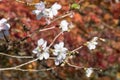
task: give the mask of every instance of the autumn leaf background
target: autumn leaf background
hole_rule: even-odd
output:
[[[74,28],[69,32],[67,32],[62,36],[61,36],[57,39],[55,43],[59,42],[60,41],[64,41],[66,46],[69,50],[73,50],[81,45],[85,42],[90,40],[95,36],[105,39],[105,42],[101,41],[99,41],[99,43],[96,49],[91,51],[86,47],[85,46],[77,52],[79,53],[75,55],[74,55],[72,59],[68,61],[70,61],[70,63],[79,66],[81,66],[97,68],[99,70],[94,70],[94,72],[90,78],[85,77],[85,70],[83,69],[78,69],[65,65],[64,67],[60,66],[59,66],[55,69],[50,71],[34,72],[28,71],[30,72],[14,71],[0,71],[0,80],[119,80],[120,78],[120,2],[116,3],[115,1],[109,0],[44,0],[44,3],[45,1],[47,7],[50,7],[53,3],[57,2],[62,5],[62,9],[61,9],[56,17],[65,14],[70,11],[74,11],[74,15],[71,19],[69,16],[63,18],[74,24]],[[9,39],[10,41],[14,46],[9,48],[8,50],[7,45],[7,44],[2,38],[0,41],[0,52],[2,52],[13,55],[18,55],[22,56],[25,55],[29,55],[27,56],[33,55],[32,51],[35,47],[37,45],[36,43],[39,38],[43,38],[48,41],[48,44],[50,44],[55,36],[61,31],[58,28],[60,20],[58,20],[54,22],[48,26],[44,26],[46,25],[45,19],[43,18],[39,20],[36,20],[36,16],[31,11],[35,9],[34,4],[39,2],[43,0],[4,0],[0,2],[0,19],[3,18],[9,18],[9,22],[11,26]],[[24,59],[26,60],[11,58],[0,55],[0,66],[1,68],[6,67],[12,67],[30,60],[31,59]],[[28,69],[38,69],[50,67],[54,66],[54,65],[53,61],[49,60],[45,61],[37,61],[23,67],[23,68]],[[38,33],[33,35],[32,37],[28,38],[21,43],[18,41],[22,40],[39,28],[42,29],[51,27],[54,26],[57,28],[51,30]],[[47,65],[42,65],[39,63],[43,63],[46,62],[48,67],[44,67]],[[79,5],[79,7],[78,8],[74,7],[75,4],[75,6]],[[72,8],[71,7],[72,4],[74,4]]]

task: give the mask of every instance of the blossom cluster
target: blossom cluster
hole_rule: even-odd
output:
[[[47,41],[45,41],[45,40],[41,38],[42,39],[39,39],[37,44],[39,45],[33,50],[34,55],[35,53],[39,59],[39,60],[48,59],[50,55],[49,54],[49,48],[47,46]],[[59,65],[66,57],[66,52],[68,49],[64,47],[64,43],[62,42],[58,43],[60,44],[55,44],[54,47],[53,55],[57,56],[56,57],[55,62],[56,65]]]
[[[33,10],[33,14],[35,14],[37,19],[39,20],[40,19],[43,17],[45,17],[49,24],[50,22],[49,18],[50,19],[54,19],[52,18],[58,14],[58,10],[62,9],[61,8],[61,5],[57,3],[54,3],[50,8],[46,8],[45,5],[45,3],[43,2],[39,2],[41,3],[37,3],[36,6],[35,4],[36,10]]]

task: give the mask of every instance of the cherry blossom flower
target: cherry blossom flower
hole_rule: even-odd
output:
[[[0,20],[0,38],[3,38],[4,35],[7,36],[9,35],[10,24],[7,23],[7,19],[4,18]]]
[[[43,13],[45,9],[45,5],[44,2],[39,2],[41,3],[37,3],[35,6],[36,10],[33,10],[33,14],[36,14],[36,18],[39,20],[40,19],[44,16],[44,13]]]
[[[86,72],[86,76],[89,77],[90,77],[93,72],[93,68],[87,68]]]
[[[49,50],[47,46],[47,41],[46,41],[42,39],[38,40],[38,45],[32,52],[37,55],[37,57],[41,60],[50,58],[49,57]]]
[[[60,24],[60,28],[61,28],[63,32],[66,31],[68,31],[69,30],[68,25],[69,27],[69,23],[65,20],[62,20]]]
[[[39,2],[41,3],[37,3],[36,6],[35,4],[36,10],[33,10],[33,13],[37,15],[36,16],[38,20],[42,18],[40,17],[43,17],[53,19],[53,17],[57,15],[58,14],[58,10],[61,9],[61,5],[57,3],[55,3],[51,6],[53,7],[47,8],[45,8],[45,6],[44,2]]]
[[[59,44],[55,44],[54,47],[55,49],[53,53],[56,57],[57,56],[55,60],[55,65],[59,65],[66,57],[66,53],[68,49],[64,47],[64,42],[60,42]]]
[[[87,42],[87,44],[86,44],[89,49],[90,50],[95,49],[97,44],[98,44],[97,39],[98,41],[98,37],[94,37],[91,41]]]
[[[51,8],[45,9],[44,13],[48,18],[53,19],[53,17],[57,15],[58,14],[58,10],[61,9],[61,5],[57,3],[54,3]]]

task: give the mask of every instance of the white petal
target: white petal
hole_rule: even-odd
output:
[[[38,46],[39,46],[43,45],[45,41],[43,39],[39,39],[38,42]]]
[[[59,60],[55,60],[55,65],[59,65],[60,64]]]
[[[68,31],[68,27],[67,26],[63,26],[62,29],[62,31]]]
[[[55,51],[54,53],[53,51],[53,55],[57,56],[58,54],[59,53]]]
[[[41,12],[42,11],[36,10],[31,11],[33,12],[33,14],[39,15]]]
[[[98,39],[98,37],[93,37],[92,41],[97,41]]]
[[[64,47],[64,42],[60,42],[59,45],[60,47]]]
[[[97,45],[99,43],[97,42],[93,42],[94,45]]]
[[[97,47],[95,45],[91,44],[89,44],[88,47],[90,50],[95,49]]]
[[[9,30],[10,26],[7,22],[7,19],[4,18],[0,20],[0,31],[3,30]]]
[[[86,71],[86,76],[89,77],[90,77],[93,72],[93,69],[92,68],[88,68]]]
[[[9,30],[10,26],[11,25],[7,23],[6,26],[7,26],[7,30]]]
[[[52,13],[55,17],[58,13],[58,11],[56,10],[52,10]]]
[[[0,24],[6,23],[7,21],[7,19],[3,18],[0,20]]]
[[[32,52],[36,54],[38,53],[38,48],[35,48]]]
[[[60,24],[62,26],[67,25],[67,27],[69,23],[65,20],[62,20]]]
[[[42,53],[39,57],[39,60],[43,60],[44,56]]]
[[[49,53],[45,52],[42,54],[44,54],[44,58],[47,59],[49,58]]]
[[[54,16],[52,11],[50,11],[48,15],[49,18],[52,19],[53,19],[53,15]]]
[[[59,44],[55,44],[54,47],[56,49],[60,49],[60,48]]]
[[[57,3],[54,3],[51,8],[57,10],[61,9],[61,5]]]
[[[63,49],[62,47],[62,52],[66,53],[66,52],[68,49],[64,47]]]
[[[66,54],[64,53],[60,55],[63,57],[61,58],[65,59],[66,58]]]
[[[60,60],[64,60],[63,59],[62,55],[58,55],[57,58],[57,60],[62,61]]]
[[[43,46],[42,44],[42,49],[45,50],[47,45],[47,41],[44,41]]]
[[[38,3],[34,6],[37,8],[35,9],[42,10],[46,7],[45,6],[44,2],[39,2],[41,3]]]

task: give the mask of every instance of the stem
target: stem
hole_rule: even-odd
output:
[[[35,34],[35,32],[40,32],[50,30],[55,28],[55,26],[52,27],[43,29],[38,29],[36,30],[32,33],[26,37],[19,41],[23,41],[31,37],[33,37],[31,36]]]
[[[82,67],[74,65],[66,61],[65,62],[71,67],[73,67],[77,69],[87,69],[89,67],[86,67],[82,66]],[[102,71],[102,69],[98,68],[92,68],[91,66],[92,69]]]
[[[49,46],[47,47],[49,48],[53,45],[56,39],[62,34],[64,33],[62,32],[60,32],[53,40]]]
[[[25,63],[22,64],[14,67],[6,68],[0,68],[0,71],[11,70],[16,70],[16,69],[28,64],[34,62],[38,60],[38,58],[37,58],[35,59],[34,59]]]
[[[13,69],[16,70],[17,70],[25,72],[37,72],[44,71],[48,71],[56,68],[57,67],[52,67],[50,68],[37,70],[35,69],[19,69],[21,68],[17,69]]]
[[[73,67],[79,69],[85,68],[86,67],[81,67],[71,64],[70,63],[66,61],[67,64],[71,67]]]
[[[52,23],[58,20],[66,17],[71,15],[73,13],[70,12],[68,13],[57,18],[56,18],[52,21],[50,22]]]
[[[72,52],[74,52],[82,48],[84,46],[81,46],[71,51]]]
[[[37,58],[35,59],[34,59],[25,63],[22,64],[14,67],[14,68],[18,68],[28,64],[34,62],[38,60],[38,58]]]
[[[30,58],[33,58],[33,56],[16,56],[3,53],[0,53],[0,55],[2,55],[15,58],[28,58],[26,59]]]

